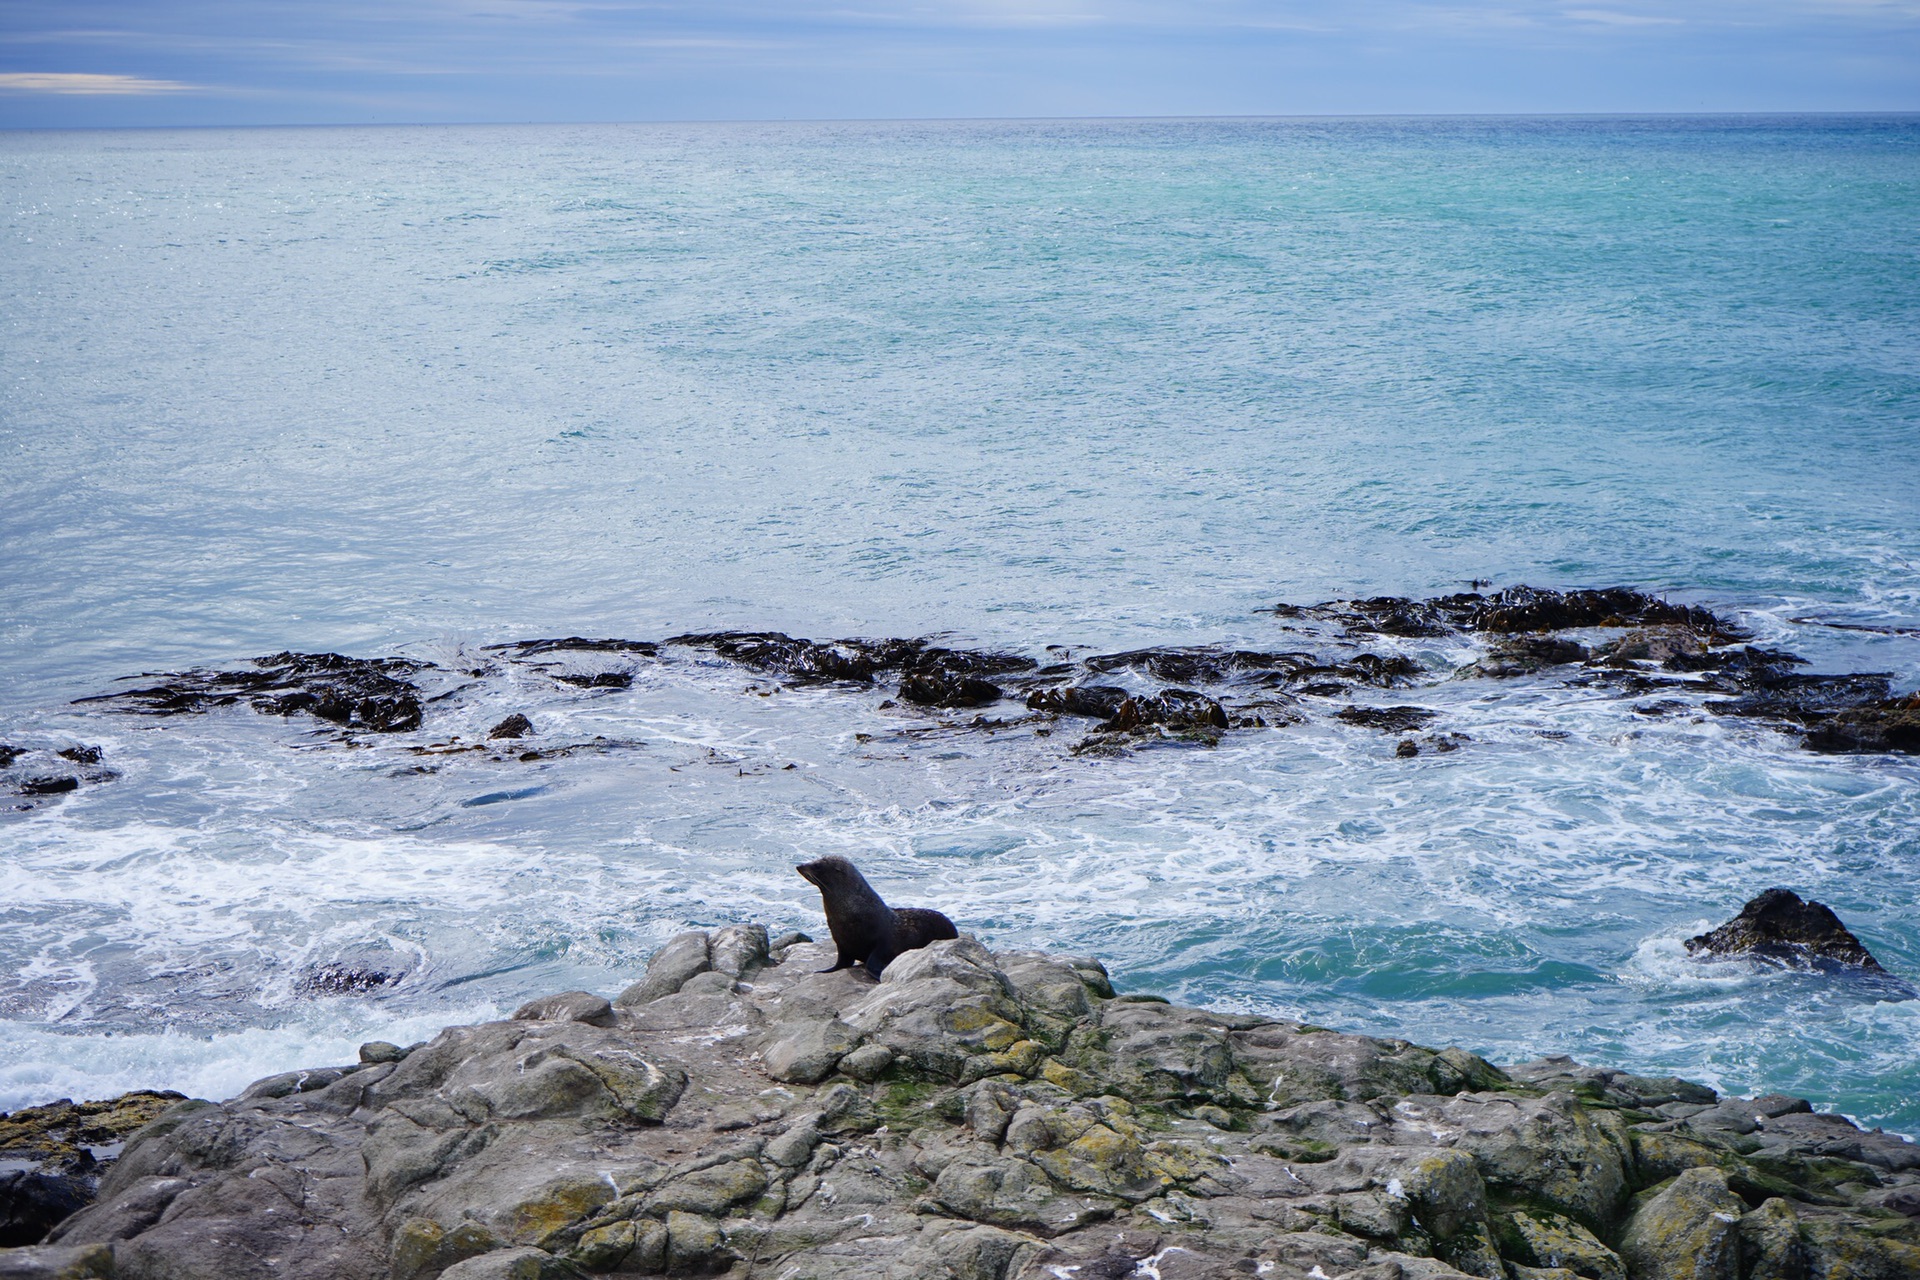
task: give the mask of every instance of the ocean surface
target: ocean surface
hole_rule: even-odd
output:
[[[1273,604],[1502,585],[1629,586],[1715,609],[1826,671],[1889,671],[1900,691],[1920,683],[1920,117],[827,124],[0,133],[0,741],[35,750],[98,747],[97,781],[0,812],[0,1108],[156,1085],[219,1098],[272,1071],[351,1058],[361,1040],[410,1041],[569,986],[615,993],[673,932],[751,919],[825,936],[817,896],[791,868],[823,853],[851,856],[896,903],[939,906],[991,945],[1098,954],[1123,989],[1468,1048],[1505,1062],[1551,1053],[1748,1092],[1782,1090],[1896,1131],[1920,1132],[1920,1003],[1894,984],[1688,959],[1680,943],[1776,883],[1829,903],[1894,973],[1920,982],[1920,757],[1815,756],[1762,724],[1705,715],[1650,717],[1556,676],[1434,682],[1376,697],[1436,709],[1462,748],[1397,759],[1394,736],[1323,719],[1098,757],[1022,726],[993,732],[893,703],[891,689],[802,684],[692,656],[628,663],[628,688],[578,688],[514,665],[432,704],[420,731],[343,740],[318,721],[233,708],[158,720],[75,702],[129,677],[287,650],[400,655],[478,671],[498,642],[570,635],[648,639],[730,627],[815,637],[928,636],[1044,657],[1175,642],[1288,648]],[[513,711],[572,752],[531,761],[449,751]],[[316,990],[310,975],[373,956],[401,979],[366,992]],[[1436,673],[1473,655],[1409,640],[1405,650]]]

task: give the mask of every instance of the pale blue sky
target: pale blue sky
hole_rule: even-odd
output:
[[[0,0],[0,127],[271,123],[1531,112],[1863,111],[1920,109],[1920,0],[1540,0],[1335,2],[1324,0],[751,0]]]

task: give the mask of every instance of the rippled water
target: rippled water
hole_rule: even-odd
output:
[[[1920,980],[1920,760],[1812,755],[1758,724],[1687,715],[1653,719],[1555,678],[1450,682],[1380,697],[1436,708],[1466,748],[1398,760],[1391,736],[1322,720],[1109,759],[1071,755],[1066,732],[952,730],[873,691],[798,686],[690,656],[634,664],[632,688],[583,691],[515,670],[432,706],[424,730],[355,747],[244,707],[158,722],[68,703],[130,674],[290,649],[409,654],[457,668],[510,638],[773,627],[808,636],[940,634],[1029,653],[1196,641],[1287,648],[1273,602],[1460,590],[1468,579],[1641,587],[1717,608],[1826,669],[1919,675],[1920,524],[1920,123],[1909,117],[1705,120],[715,126],[0,134],[0,741],[100,747],[115,778],[0,818],[0,1107],[152,1084],[208,1094],[575,984],[612,992],[669,933],[739,919],[822,930],[796,860],[843,852],[900,902],[939,905],[989,941],[1104,955],[1122,987],[1470,1047],[1503,1061],[1550,1051],[1747,1090],[1784,1089],[1909,1133],[1920,1128],[1920,1004],[1882,986],[1686,960],[1679,941],[1776,882],[1829,902],[1893,971]],[[587,752],[528,763],[408,749],[479,733],[511,710]],[[409,975],[376,994],[318,996],[298,976],[328,959],[373,953]],[[1437,672],[1468,656],[1439,641],[1406,644]]]

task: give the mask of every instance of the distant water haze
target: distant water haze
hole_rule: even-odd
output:
[[[501,640],[758,628],[816,637],[938,634],[1033,655],[1191,641],[1286,649],[1274,602],[1461,591],[1470,582],[1631,586],[1710,606],[1827,671],[1887,671],[1902,691],[1920,684],[1920,130],[1914,117],[1746,118],[657,126],[0,133],[0,741],[97,745],[118,777],[0,819],[0,1107],[156,1085],[209,1095],[576,985],[613,993],[672,932],[750,918],[825,935],[798,860],[850,856],[891,900],[938,907],[990,943],[1102,955],[1122,988],[1467,1047],[1501,1061],[1554,1052],[1743,1091],[1786,1090],[1909,1133],[1920,1130],[1920,1000],[1827,977],[1692,962],[1680,942],[1775,883],[1830,904],[1892,972],[1920,980],[1920,764],[1910,757],[1818,757],[1750,721],[1648,716],[1555,679],[1455,681],[1407,692],[1468,745],[1404,761],[1388,735],[1315,722],[1106,759],[1069,754],[1070,737],[923,732],[886,694],[795,686],[718,665],[636,666],[632,687],[585,692],[530,675],[441,703],[422,734],[354,750],[247,707],[154,721],[68,703],[129,675],[288,650],[407,654],[459,670]],[[517,711],[546,739],[623,745],[534,762],[412,756],[405,746],[478,735]],[[329,996],[299,982],[315,963],[378,951],[408,975],[390,990]],[[1470,656],[1438,640],[1408,649],[1435,671]]]

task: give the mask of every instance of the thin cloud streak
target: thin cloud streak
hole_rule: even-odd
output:
[[[173,81],[114,74],[32,72],[28,73],[0,73],[0,92],[73,96],[138,96],[205,91],[204,87]]]

